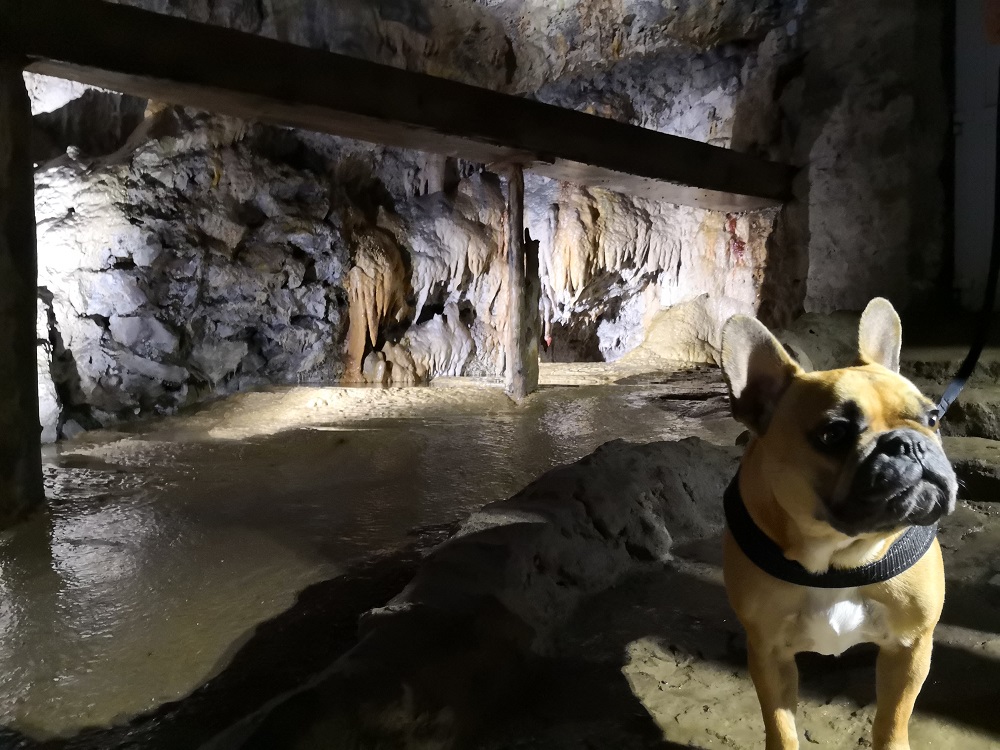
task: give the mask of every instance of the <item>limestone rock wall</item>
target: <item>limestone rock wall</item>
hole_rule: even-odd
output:
[[[479,4],[464,0],[239,0],[115,0],[120,3],[264,36],[298,45],[331,51],[490,88],[500,88],[511,80],[515,63],[510,41],[500,20]]]
[[[732,145],[790,161],[802,168],[796,186],[796,200],[783,211],[774,242],[782,251],[769,257],[769,264],[782,267],[775,275],[794,285],[799,310],[776,309],[768,286],[762,295],[769,322],[785,326],[796,313],[862,309],[873,296],[887,296],[899,308],[949,290],[941,288],[947,200],[943,181],[950,138],[948,90],[944,79],[951,67],[944,45],[950,30],[945,5],[927,0],[877,0],[860,4],[842,0],[803,0],[788,23],[770,31],[753,56],[753,64],[735,120]]]
[[[517,61],[514,86],[519,91],[530,92],[551,81],[582,74],[603,73],[621,61],[654,60],[663,55],[672,56],[679,50],[694,52],[717,49],[729,45],[759,42],[768,31],[781,23],[795,4],[778,0],[678,0],[674,2],[652,2],[648,0],[588,0],[584,2],[552,2],[548,0],[479,0],[479,4],[496,13],[507,25]],[[633,79],[629,84],[635,86],[639,80]]]
[[[800,127],[792,145],[798,163],[808,164],[808,200],[809,263],[805,309],[816,312],[863,308],[871,296],[887,296],[899,307],[932,294],[940,271],[946,200],[940,176],[946,141],[951,138],[944,76],[947,65],[941,45],[948,26],[943,21],[943,4],[922,0],[856,3],[845,0],[826,0],[806,5],[798,45],[805,51],[802,74],[785,105],[797,111]]]
[[[54,379],[70,418],[88,426],[108,423],[132,414],[169,413],[184,403],[258,384],[337,376],[341,365],[339,342],[345,318],[342,282],[348,260],[346,244],[335,222],[327,222],[331,201],[330,187],[306,171],[293,170],[269,157],[263,133],[247,133],[244,124],[165,111],[160,116],[171,134],[145,144],[122,160],[83,161],[65,158],[38,170],[36,184],[39,236],[39,282],[52,307],[47,338],[52,343]]]
[[[39,168],[35,182],[39,230],[40,338],[64,413],[49,429],[89,427],[143,414],[166,413],[205,398],[263,384],[336,381],[373,351],[396,365],[396,381],[415,382],[436,374],[458,374],[469,369],[495,374],[502,366],[501,322],[506,316],[502,254],[497,235],[503,202],[495,176],[471,174],[450,194],[416,195],[396,214],[385,183],[372,172],[382,159],[353,145],[324,151],[310,147],[313,136],[167,108],[147,123],[153,135],[135,148],[102,158],[62,157]],[[421,156],[411,154],[410,175],[421,172]],[[350,356],[353,337],[360,338],[360,356],[352,362]],[[398,153],[389,163],[393,171],[405,163]]]
[[[556,3],[540,0],[348,0],[130,0],[144,7],[526,96],[667,132],[803,164],[795,202],[779,210],[729,215],[665,205],[527,176],[526,222],[540,249],[544,359],[615,359],[640,344],[662,308],[699,311],[685,330],[714,330],[704,311],[751,310],[773,325],[785,325],[803,310],[861,306],[875,293],[899,296],[934,279],[940,254],[940,189],[931,169],[940,162],[939,79],[917,88],[915,76],[940,62],[939,48],[919,48],[929,22],[915,21],[920,0],[870,2],[862,8],[836,0],[754,0],[663,3],[633,0]],[[417,382],[439,375],[500,375],[507,315],[502,239],[503,185],[481,165],[207,115],[29,76],[36,126],[42,341],[57,407],[47,411],[48,436],[134,416],[159,413],[244,387],[301,381]],[[676,351],[707,351],[702,342],[673,338]]]

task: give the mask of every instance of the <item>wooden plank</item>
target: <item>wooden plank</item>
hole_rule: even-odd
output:
[[[44,500],[42,479],[36,361],[36,321],[37,263],[35,229],[33,165],[29,157],[31,125],[30,105],[19,65],[15,62],[0,60],[0,528],[5,528]]]
[[[243,118],[323,132],[383,144],[440,153],[483,163],[517,163],[549,177],[670,202],[733,212],[779,204],[791,198],[792,167],[686,139],[439,78],[128,7],[91,0],[0,0],[0,45],[24,53],[29,70],[128,93]]]
[[[512,399],[519,402],[529,394],[525,345],[525,324],[527,319],[525,305],[524,213],[523,207],[524,193],[523,168],[519,165],[513,165],[505,169],[506,187],[505,243],[508,272],[507,279],[508,301],[507,330],[505,360],[505,390]]]

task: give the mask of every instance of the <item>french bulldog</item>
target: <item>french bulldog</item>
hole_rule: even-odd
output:
[[[909,750],[908,725],[915,701],[930,668],[933,633],[944,605],[945,581],[941,550],[932,528],[940,517],[954,511],[958,483],[937,431],[938,414],[934,403],[899,373],[901,322],[890,302],[876,297],[867,307],[860,320],[857,363],[846,368],[806,373],[761,322],[746,316],[734,316],[723,326],[721,367],[729,390],[732,414],[752,432],[734,484],[751,521],[784,557],[809,576],[847,571],[881,562],[905,533],[922,533],[928,541],[913,566],[882,582],[842,588],[822,588],[774,577],[752,561],[729,527],[724,535],[724,578],[729,602],[746,631],[749,668],[763,714],[767,750],[794,750],[800,747],[796,721],[799,679],[794,655],[807,651],[838,655],[859,642],[879,645],[876,673],[877,704],[872,739],[875,750]]]

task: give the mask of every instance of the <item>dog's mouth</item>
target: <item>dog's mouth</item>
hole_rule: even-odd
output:
[[[885,499],[883,502],[890,515],[898,517],[902,521],[907,521],[911,525],[929,525],[935,522],[939,516],[932,518],[925,519],[924,514],[918,513],[918,503],[914,502],[917,495],[923,492],[931,491],[946,492],[947,490],[936,483],[922,480],[916,485],[902,488]],[[930,488],[922,486],[926,484],[932,484]],[[938,507],[939,503],[934,503],[934,507]]]
[[[856,536],[867,533],[890,532],[909,526],[930,526],[954,509],[954,491],[946,484],[931,479],[923,478],[914,484],[897,488],[882,496],[846,497],[835,503],[827,503],[828,521],[832,527],[848,536]]]
[[[890,518],[898,518],[901,524],[928,526],[934,524],[943,516],[951,512],[954,506],[953,492],[945,482],[926,477],[915,485],[902,488],[885,499],[886,510]]]
[[[929,526],[954,510],[957,493],[957,480],[950,463],[938,444],[927,441],[910,451],[881,452],[877,446],[860,455],[845,468],[832,496],[824,499],[827,522],[835,529],[849,536],[880,532],[889,532],[910,526]],[[907,436],[912,442],[919,438]]]

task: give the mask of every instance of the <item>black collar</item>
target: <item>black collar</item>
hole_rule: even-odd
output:
[[[854,569],[832,569],[820,574],[811,573],[799,563],[786,558],[781,548],[756,525],[746,508],[738,488],[739,476],[738,472],[724,494],[724,507],[727,527],[744,554],[759,568],[775,578],[798,585],[816,588],[854,588],[884,582],[912,567],[928,551],[936,536],[937,526],[911,526],[894,542],[885,556],[879,560]]]

